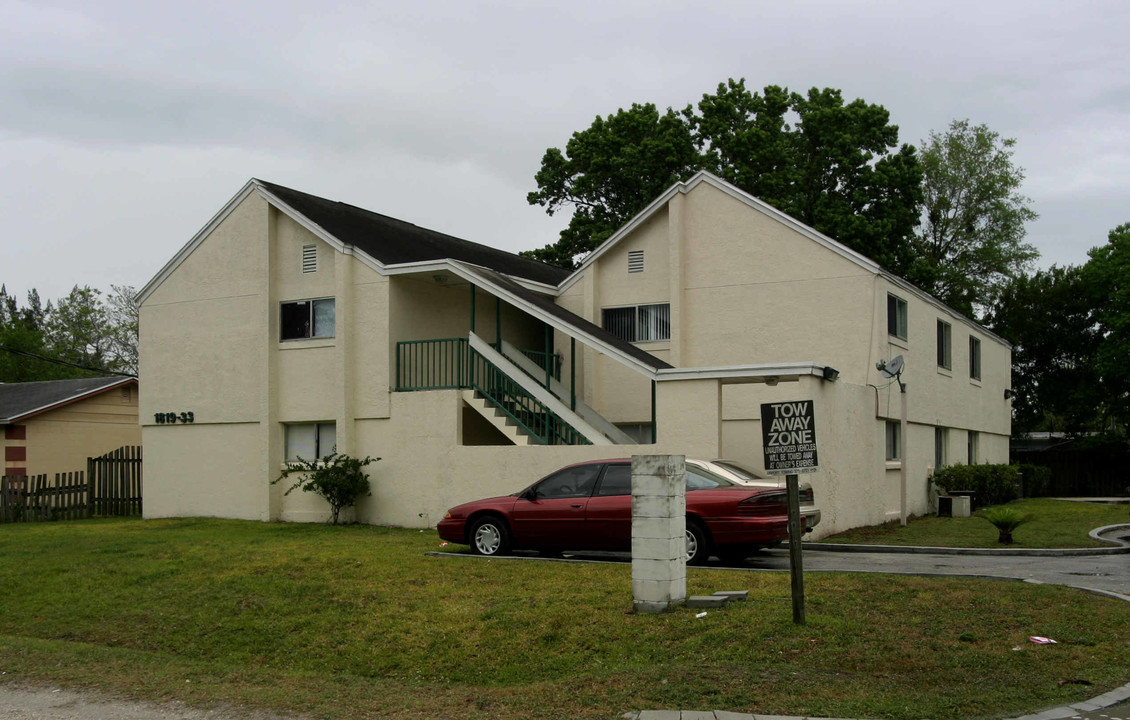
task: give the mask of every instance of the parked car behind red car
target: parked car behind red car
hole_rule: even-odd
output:
[[[452,508],[438,525],[439,537],[449,542],[470,545],[472,552],[483,555],[503,555],[516,548],[550,552],[569,550],[608,550],[627,551],[631,549],[631,459],[590,461],[568,466],[511,495],[475,501]],[[712,554],[728,559],[741,559],[760,548],[778,544],[788,536],[786,492],[778,488],[752,487],[710,472],[700,463],[686,468],[686,512],[687,564],[702,565]]]

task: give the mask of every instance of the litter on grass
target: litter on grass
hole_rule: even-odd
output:
[[[703,612],[696,614],[696,618],[701,618],[705,617],[708,613],[704,611],[705,612]]]
[[[1032,636],[1028,639],[1032,642],[1038,644],[1059,644],[1054,640],[1046,637],[1038,636]]]

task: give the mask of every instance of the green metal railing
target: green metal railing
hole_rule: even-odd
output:
[[[461,338],[398,342],[396,356],[396,391],[407,391],[450,389],[473,389],[487,399],[540,444],[553,445],[592,444],[588,440],[494,364],[470,347],[467,339]]]
[[[470,348],[467,338],[447,338],[443,339],[398,342],[396,356],[396,388],[397,392],[423,390],[448,389],[465,389],[470,387]]]
[[[522,353],[544,371],[547,367],[547,357],[550,371],[554,379],[560,382],[563,362],[563,357],[555,353],[547,353],[543,351],[525,350],[521,350]],[[539,378],[539,384],[544,385],[544,378]]]

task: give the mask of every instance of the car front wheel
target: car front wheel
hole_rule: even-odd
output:
[[[686,525],[686,544],[687,552],[686,565],[704,565],[707,561],[710,553],[709,538],[704,528],[698,522],[688,518]]]
[[[504,521],[495,517],[486,517],[476,520],[472,526],[469,537],[472,553],[487,556],[503,555],[509,552],[510,546],[509,530]]]

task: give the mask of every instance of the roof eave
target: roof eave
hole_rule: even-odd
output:
[[[24,421],[36,416],[59,408],[131,383],[136,385],[139,380],[135,377],[124,377],[120,380],[61,399],[26,412],[6,418],[0,418],[0,424],[10,424]]]

